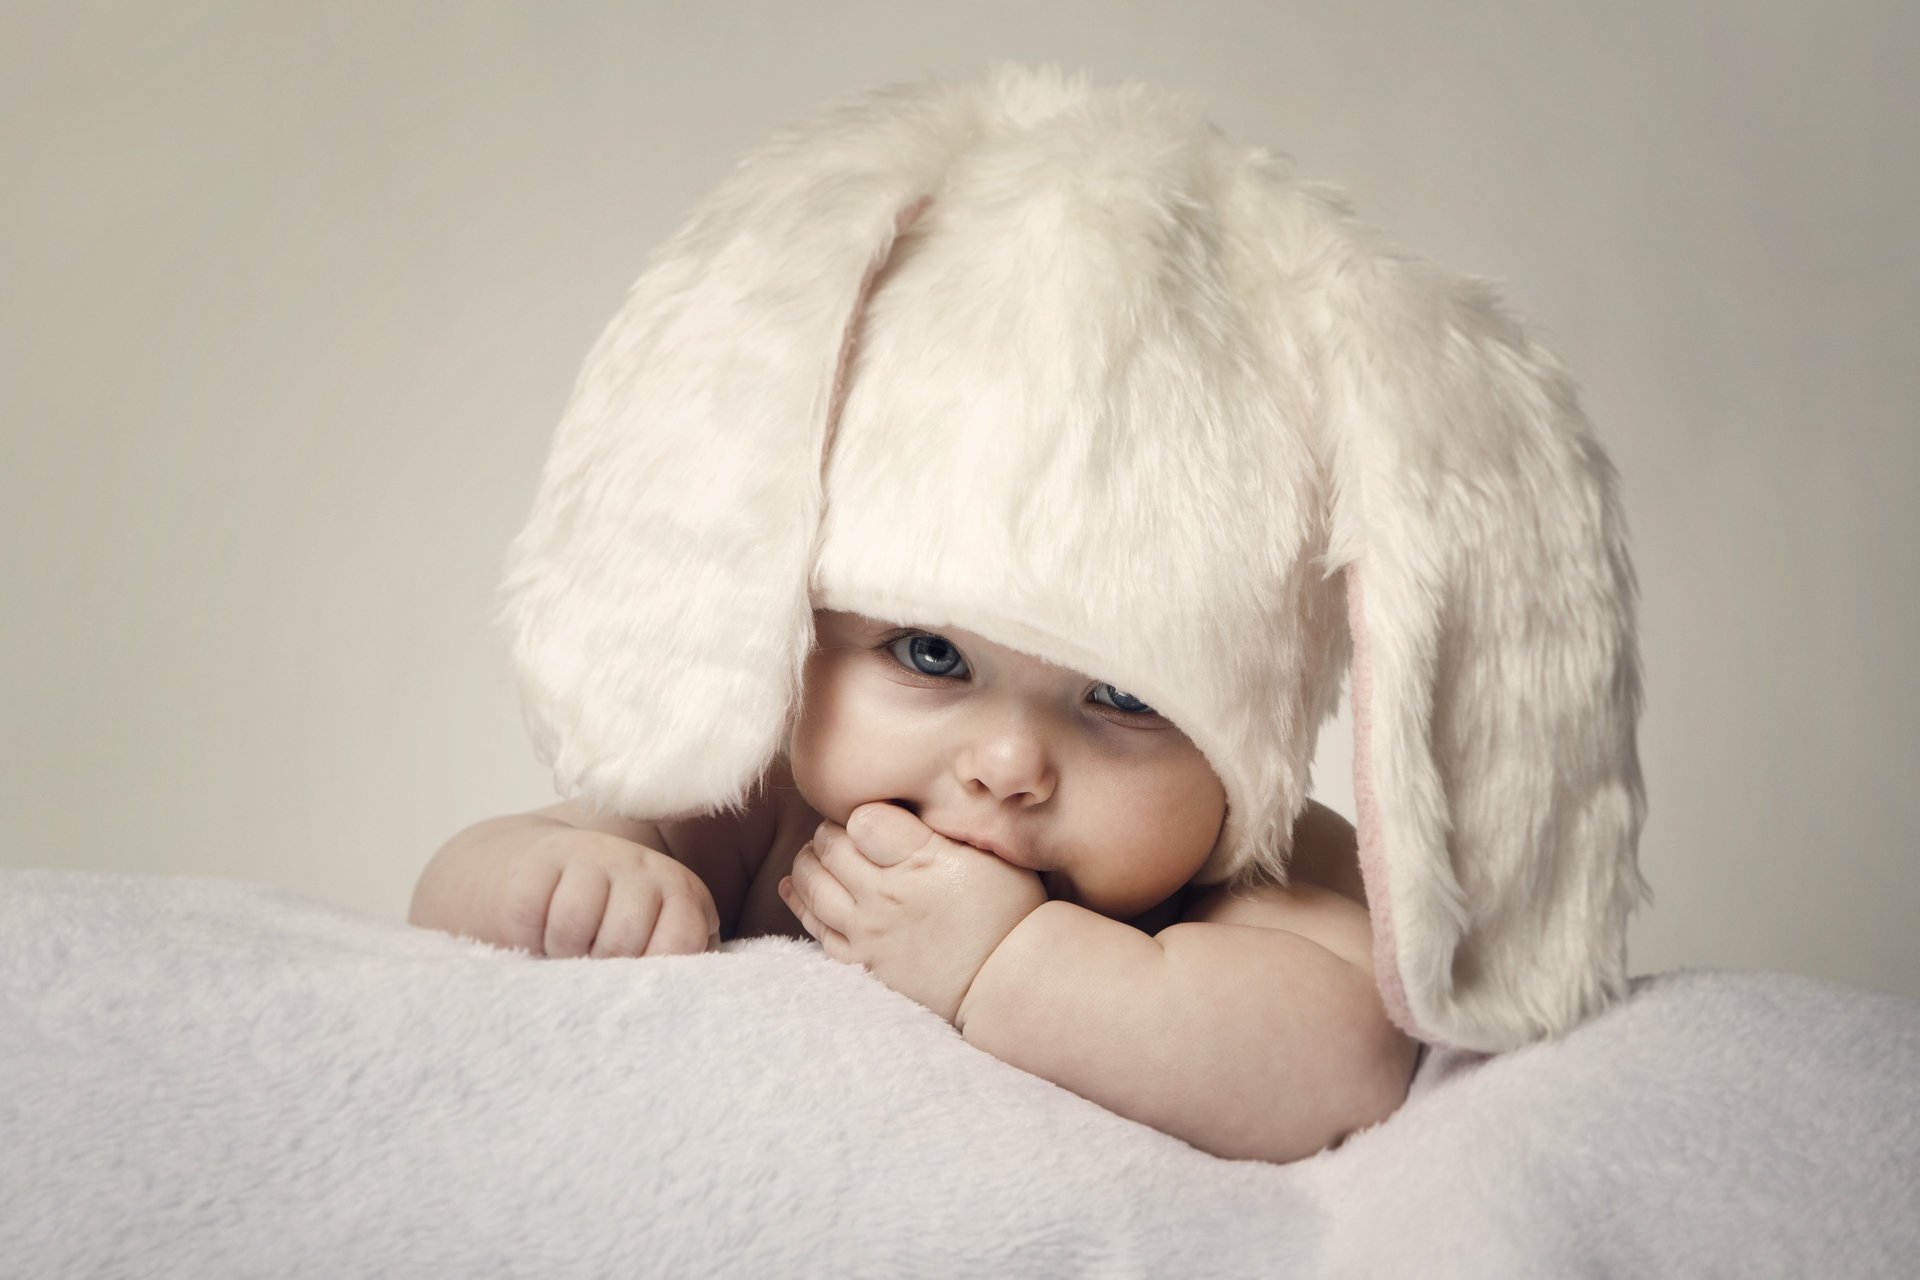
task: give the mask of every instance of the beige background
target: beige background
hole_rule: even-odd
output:
[[[1914,90],[1920,11],[1904,3],[1312,4],[526,3],[55,3],[0,10],[0,582],[1,864],[221,874],[261,880],[397,918],[420,864],[458,826],[547,801],[487,619],[492,583],[578,363],[655,242],[730,162],[779,122],[846,88],[931,70],[969,74],[993,56],[1056,60],[1203,90],[1228,131],[1293,153],[1305,174],[1342,182],[1368,217],[1432,256],[1500,280],[1572,366],[1621,471],[1642,580],[1649,703],[1641,740],[1653,806],[1642,861],[1660,897],[1634,931],[1636,973],[1689,965],[1790,970],[1920,994],[1920,784],[1920,521],[1911,498],[1920,469]],[[1351,813],[1345,762],[1322,753],[1323,795]]]

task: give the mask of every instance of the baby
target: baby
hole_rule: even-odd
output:
[[[724,939],[770,934],[804,935],[950,1020],[973,1045],[1217,1155],[1286,1161],[1310,1154],[1390,1115],[1405,1095],[1416,1047],[1386,1019],[1371,976],[1371,941],[1350,826],[1317,805],[1295,827],[1290,884],[1235,894],[1191,883],[1217,842],[1226,794],[1202,755],[1176,726],[1124,690],[951,627],[939,633],[842,612],[820,611],[791,743],[743,811],[659,824],[596,816],[575,802],[480,823],[459,833],[431,860],[413,897],[412,922],[550,956],[651,956],[702,952]]]
[[[1262,150],[1230,143],[1179,95],[1003,66],[980,85],[895,85],[849,98],[748,156],[656,256],[583,368],[501,589],[527,725],[565,803],[468,827],[433,858],[412,904],[415,922],[553,956],[662,956],[768,932],[804,936],[940,1015],[979,1048],[1214,1154],[1284,1161],[1325,1149],[1401,1104],[1422,1042],[1493,1052],[1561,1033],[1623,994],[1625,916],[1644,890],[1633,857],[1643,806],[1632,732],[1640,698],[1628,566],[1610,471],[1559,368],[1480,286],[1398,253]],[[1351,660],[1358,832],[1306,797],[1316,733],[1336,705]]]

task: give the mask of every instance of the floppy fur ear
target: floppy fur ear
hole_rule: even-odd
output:
[[[1611,466],[1592,438],[1568,378],[1479,284],[1376,247],[1353,227],[1327,275],[1317,333],[1323,361],[1322,408],[1334,483],[1331,563],[1346,566],[1352,641],[1357,801],[1363,872],[1374,920],[1376,979],[1397,1022],[1424,1040],[1490,1053],[1560,1033],[1626,993],[1625,932],[1629,912],[1650,894],[1635,861],[1645,803],[1635,744],[1641,685],[1634,636],[1634,585]]]
[[[821,462],[852,327],[875,273],[966,135],[967,101],[921,88],[883,88],[845,101],[751,154],[659,252],[589,355],[553,443],[530,518],[510,549],[495,622],[506,624],[530,733],[560,792],[633,817],[658,818],[740,804],[780,746],[812,634],[807,582],[821,510]]]

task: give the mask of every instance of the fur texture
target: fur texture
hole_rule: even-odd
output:
[[[1788,975],[1683,972],[1636,979],[1632,998],[1558,1042],[1499,1057],[1430,1053],[1398,1113],[1333,1150],[1287,1166],[1214,1158],[978,1051],[932,1013],[805,943],[760,938],[702,956],[628,960],[537,960],[231,880],[0,870],[0,1274],[9,1277],[434,1277],[502,1276],[1105,1277],[1905,1277],[1920,1254],[1920,1001]]]
[[[501,594],[531,730],[560,790],[633,816],[660,817],[740,803],[785,741],[816,606],[967,629],[1126,688],[1175,720],[1224,781],[1230,816],[1202,880],[1285,879],[1291,824],[1304,806],[1317,729],[1334,709],[1352,641],[1365,646],[1368,678],[1356,682],[1362,841],[1383,993],[1400,1024],[1428,1041],[1493,1051],[1562,1032],[1623,994],[1625,918],[1646,893],[1634,856],[1644,806],[1633,737],[1639,699],[1632,584],[1612,475],[1562,374],[1485,288],[1398,252],[1267,152],[1227,141],[1188,97],[1004,65],[980,83],[896,85],[849,98],[750,156],[661,251],[587,361]]]

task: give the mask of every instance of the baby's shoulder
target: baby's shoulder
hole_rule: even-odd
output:
[[[1302,936],[1372,975],[1372,935],[1367,911],[1348,896],[1298,878],[1288,885],[1267,884],[1250,886],[1195,886],[1181,915],[1182,923],[1212,923],[1283,930]]]
[[[1341,814],[1310,800],[1293,827],[1288,885],[1260,884],[1192,888],[1181,920],[1281,929],[1304,936],[1370,974],[1372,970],[1372,937],[1355,828]]]

